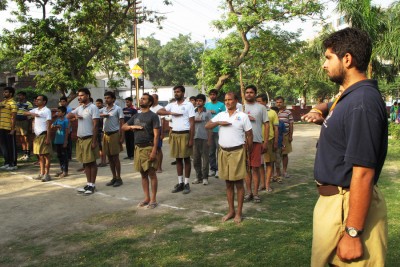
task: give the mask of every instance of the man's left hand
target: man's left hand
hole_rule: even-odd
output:
[[[343,261],[348,261],[357,259],[363,256],[363,248],[360,237],[353,238],[349,236],[345,233],[343,237],[340,240],[338,244],[336,253],[339,258]]]

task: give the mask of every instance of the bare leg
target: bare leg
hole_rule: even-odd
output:
[[[108,157],[110,165],[111,173],[112,171],[112,176],[113,178],[117,178],[118,177],[116,173],[116,168],[114,158],[114,156],[109,155]]]
[[[177,175],[179,176],[183,176],[183,159],[181,158],[176,158],[176,163]]]
[[[185,168],[185,178],[190,178],[191,168],[191,161],[189,156],[188,158],[184,158]]]
[[[97,165],[95,160],[94,162],[88,163],[85,164],[85,171],[88,183],[95,183],[97,175]]]
[[[121,165],[119,157],[119,154],[113,156],[115,167],[116,174],[117,176],[115,177],[121,178]]]
[[[234,186],[235,182],[231,181],[226,181],[226,188],[227,198],[229,210],[227,215],[226,215],[222,218],[222,222],[224,222],[235,217],[234,200]]]
[[[248,171],[245,178],[246,190],[246,192],[249,194],[253,193],[252,192],[252,177],[250,173]]]
[[[259,188],[266,188],[266,177],[265,173],[264,164],[261,164],[260,169],[260,181],[261,187]]]
[[[38,157],[40,168],[40,174],[44,175],[45,173],[45,160],[44,155],[38,155]]]
[[[158,181],[156,173],[154,169],[152,168],[150,168],[149,171],[148,171],[151,182],[151,203],[155,203],[157,202],[156,197],[158,186]]]
[[[45,174],[49,174],[50,166],[50,154],[47,154],[43,155],[43,156],[45,164]]]
[[[258,191],[260,176],[260,168],[258,167],[253,167],[252,170],[253,178],[252,176],[254,185],[253,188],[253,195],[256,196],[258,195]]]
[[[149,203],[150,199],[149,189],[149,185],[148,172],[142,172],[141,170],[142,183],[142,187],[144,194],[144,198],[143,202],[145,203]]]
[[[157,159],[158,163],[157,167],[157,171],[160,172],[162,171],[162,167],[163,153],[161,148],[158,148],[157,153]]]
[[[240,181],[235,181],[235,184],[237,192],[237,201],[238,205],[236,214],[234,218],[234,221],[237,223],[241,223],[242,221],[242,211],[244,199],[244,191],[243,180],[238,180]]]
[[[266,182],[265,186],[268,191],[268,188],[270,188],[270,183],[272,175],[273,167],[273,162],[268,162],[270,163],[266,163]]]
[[[288,155],[286,154],[287,155],[282,155],[283,169],[283,174],[285,175],[287,173],[288,161],[289,161],[288,159]]]

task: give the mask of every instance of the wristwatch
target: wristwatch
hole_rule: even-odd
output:
[[[363,232],[363,230],[359,230],[353,227],[347,227],[346,225],[345,230],[346,232],[350,237],[355,238],[360,236]]]

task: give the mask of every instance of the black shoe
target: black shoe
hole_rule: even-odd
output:
[[[83,188],[79,188],[76,190],[80,193],[84,193],[89,187],[89,185],[84,186]]]
[[[180,192],[184,190],[184,183],[178,183],[171,192],[174,193]]]
[[[113,187],[117,187],[122,185],[123,183],[122,179],[120,178],[118,179],[116,179],[113,185]]]
[[[106,186],[113,186],[115,183],[117,179],[118,178],[112,178],[107,184],[106,182]]]
[[[172,161],[174,162],[171,162],[171,165],[176,165],[176,161]]]
[[[183,194],[187,194],[191,192],[189,183],[185,184],[184,187]]]
[[[93,186],[88,186],[87,190],[84,192],[84,195],[90,195],[94,193],[95,189],[95,187]]]

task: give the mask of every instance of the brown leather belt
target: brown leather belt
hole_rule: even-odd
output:
[[[318,193],[322,196],[330,196],[335,195],[340,193],[338,186],[332,185],[318,185],[317,183],[317,187]],[[349,191],[350,188],[346,188],[344,187],[341,189],[348,191]]]
[[[222,150],[229,152],[237,150],[243,148],[243,145],[238,145],[240,146],[229,147],[223,148],[225,147],[221,147]]]
[[[93,137],[91,136],[93,135],[87,135],[89,136],[79,137],[77,138],[81,140],[85,140]]]
[[[141,148],[143,148],[153,146],[153,143],[151,142],[149,143],[135,144],[137,146]]]
[[[105,134],[109,136],[118,132],[119,132],[118,129],[117,131],[105,132]]]
[[[185,134],[191,132],[188,130],[184,131],[172,131],[172,133],[177,134]]]

